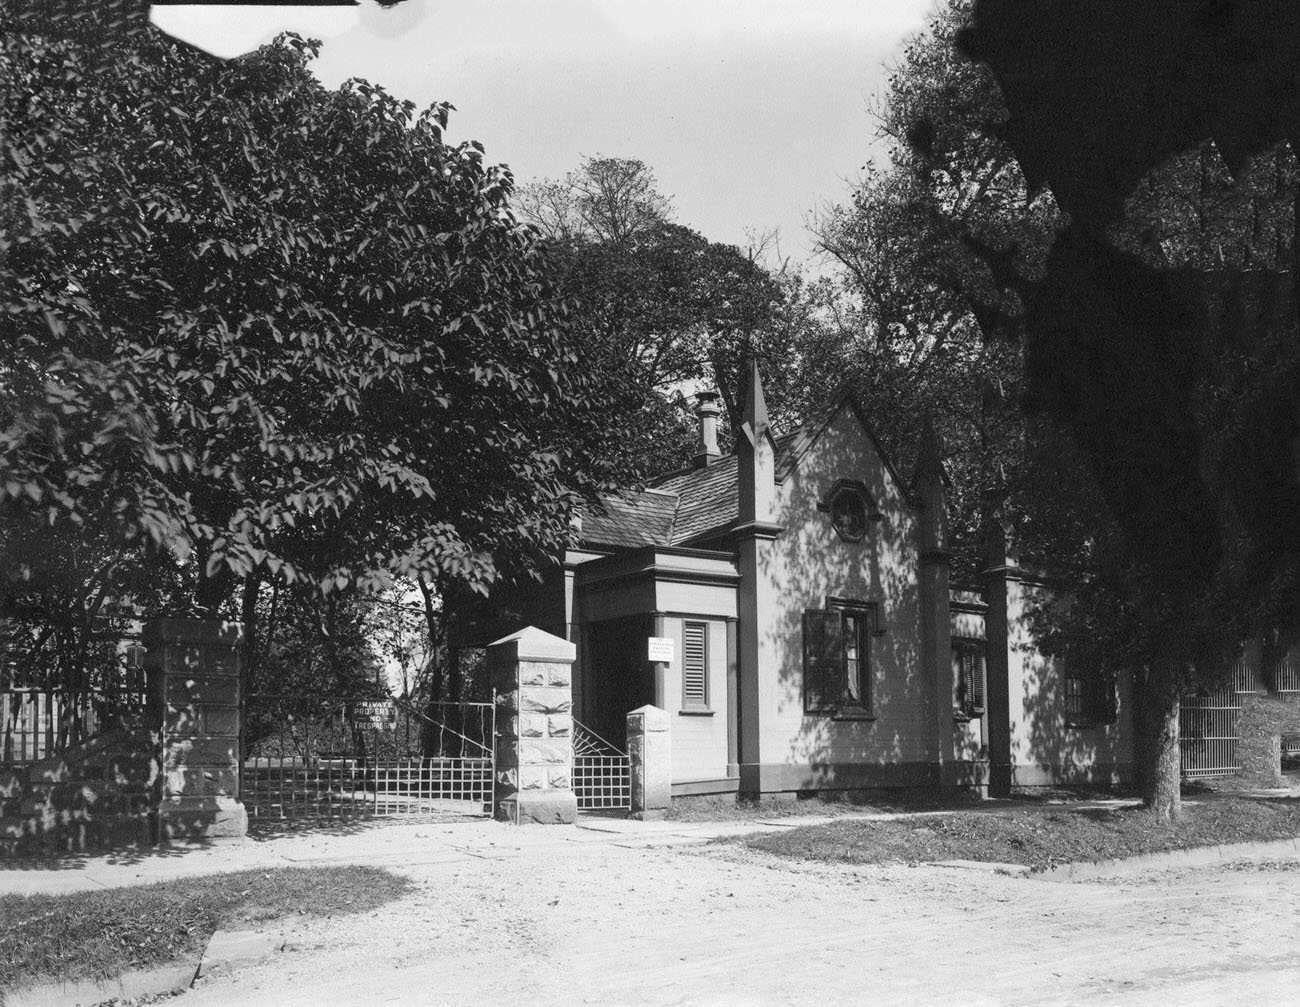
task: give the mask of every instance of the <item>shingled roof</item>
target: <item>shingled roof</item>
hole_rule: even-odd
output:
[[[738,516],[738,459],[734,452],[709,465],[680,471],[662,477],[651,487],[643,491],[605,498],[606,515],[586,512],[582,524],[582,543],[591,547],[623,549],[647,546],[685,546],[724,534],[736,523]],[[781,461],[783,449],[795,440],[796,434],[790,434],[777,439],[777,462]]]
[[[582,514],[581,537],[583,544],[596,547],[637,548],[648,545],[668,545],[673,537],[673,526],[679,503],[678,495],[653,489],[603,498],[604,514],[589,509]]]
[[[724,536],[738,521],[738,456],[733,452],[706,466],[683,470],[660,477],[648,489],[605,498],[606,514],[587,512],[583,515],[581,539],[585,546],[600,549],[632,549],[647,546],[691,546]],[[861,409],[846,391],[832,397],[819,411],[798,429],[775,439],[775,472],[778,482],[784,480],[834,417],[846,405],[853,409],[874,441],[875,436]],[[891,474],[893,468],[877,441],[877,448]],[[908,492],[894,472],[896,482]]]

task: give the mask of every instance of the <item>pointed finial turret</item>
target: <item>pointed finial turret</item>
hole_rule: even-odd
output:
[[[759,437],[770,428],[770,424],[757,361],[756,357],[752,362],[743,415],[742,430],[752,444],[756,444]]]
[[[736,450],[738,462],[738,513],[741,524],[768,523],[774,521],[775,505],[775,444],[764,398],[758,367],[755,360],[752,367],[739,434],[736,439]]]

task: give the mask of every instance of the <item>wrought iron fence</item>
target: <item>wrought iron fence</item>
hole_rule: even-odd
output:
[[[631,805],[630,762],[628,755],[575,719],[573,723],[573,786],[579,810],[618,810],[629,809]]]
[[[450,811],[481,813],[491,810],[494,766],[495,703],[434,703],[421,710],[401,700],[299,695],[279,696],[262,694],[246,697],[241,798],[253,818],[329,818],[353,815],[418,815]]]
[[[143,647],[131,639],[112,638],[104,645],[81,688],[36,683],[42,680],[28,667],[20,668],[16,662],[6,662],[0,669],[0,764],[20,765],[33,763],[67,752],[143,712],[147,701]]]
[[[1189,778],[1233,775],[1241,769],[1238,747],[1238,725],[1242,696],[1262,692],[1291,693],[1300,691],[1300,656],[1293,649],[1278,657],[1262,676],[1258,672],[1258,652],[1247,649],[1236,660],[1228,684],[1217,689],[1182,696],[1180,711],[1180,754],[1182,776]],[[1294,763],[1299,751],[1283,754],[1286,761]]]
[[[1232,684],[1211,692],[1183,696],[1180,707],[1180,754],[1182,775],[1189,778],[1230,775],[1241,769],[1238,754],[1238,720],[1241,702],[1236,686]]]
[[[1280,694],[1287,694],[1300,692],[1300,652],[1296,649],[1291,649],[1279,657],[1272,676],[1275,691]]]

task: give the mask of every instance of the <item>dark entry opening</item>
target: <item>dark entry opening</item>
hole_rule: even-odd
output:
[[[654,627],[653,616],[636,615],[590,624],[586,628],[586,667],[584,671],[584,708],[579,718],[593,731],[620,748],[626,748],[626,714],[632,710],[655,701],[654,667],[647,660],[647,641]]]
[[[1300,775],[1300,734],[1286,734],[1281,736],[1281,772],[1293,775]]]

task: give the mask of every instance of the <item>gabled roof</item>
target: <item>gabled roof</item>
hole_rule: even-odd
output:
[[[900,476],[890,456],[881,443],[863,408],[848,386],[844,385],[794,433],[787,451],[776,459],[775,477],[778,484],[785,481],[839,413],[846,407],[851,408],[870,440],[877,454],[906,501],[910,504],[914,503],[910,487]]]
[[[584,513],[581,538],[584,544],[599,548],[628,549],[652,545],[666,547],[690,545],[725,535],[738,521],[738,456],[733,452],[706,466],[682,470],[661,477],[645,490],[605,499],[607,515]],[[910,503],[912,499],[907,484],[902,481],[859,404],[847,389],[842,389],[797,430],[775,439],[775,482],[784,482],[843,408],[852,408],[895,483]]]

